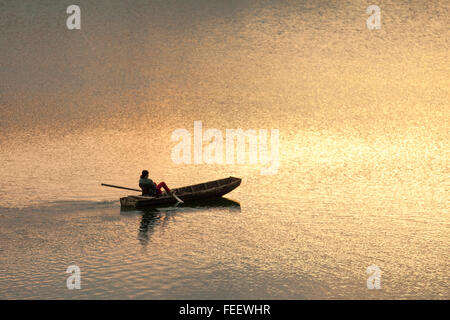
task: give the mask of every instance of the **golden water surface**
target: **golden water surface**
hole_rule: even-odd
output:
[[[450,298],[449,260],[450,256],[449,179],[450,36],[449,1],[378,1],[383,20],[381,30],[366,29],[368,1],[134,1],[80,1],[82,29],[69,31],[65,25],[65,4],[55,1],[0,1],[0,298],[68,298],[313,299]],[[172,132],[181,127],[193,133],[195,121],[202,121],[204,129],[215,128],[224,133],[228,129],[279,129],[280,167],[276,175],[260,175],[261,164],[176,164],[171,160]],[[226,197],[234,202],[130,212],[120,211],[118,198],[134,192],[100,187],[101,182],[136,188],[141,169],[148,169],[152,178],[177,187],[232,176],[243,178],[241,186]],[[67,290],[67,266],[75,264],[81,268],[81,290]],[[374,264],[381,269],[381,290],[367,289],[367,268]]]

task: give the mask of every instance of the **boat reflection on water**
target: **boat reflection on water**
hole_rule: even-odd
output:
[[[158,210],[154,209],[152,210],[142,214],[142,216],[139,228],[138,239],[141,243],[145,245],[149,240],[149,236],[153,233],[155,226],[158,225],[160,220],[164,213],[158,211]],[[164,221],[169,219],[168,215],[166,214],[165,213],[163,220]]]
[[[228,211],[237,212],[241,211],[240,203],[226,198],[217,198],[213,199],[208,199],[192,202],[158,208],[154,207],[137,209],[131,209],[121,208],[120,215],[130,215],[137,214],[142,215],[139,227],[138,239],[144,246],[149,242],[150,238],[153,233],[156,226],[165,227],[170,221],[175,219],[177,212],[185,211],[188,209],[209,210],[221,210],[225,209]]]

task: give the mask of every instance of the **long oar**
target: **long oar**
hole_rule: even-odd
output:
[[[102,183],[101,185],[103,186],[115,188],[129,190],[134,191],[141,192],[141,190],[137,189],[130,188],[119,186],[107,184]],[[184,201],[182,200],[177,196],[173,193],[172,192],[172,196],[176,199],[178,203],[184,203]]]
[[[103,186],[115,188],[129,190],[134,191],[141,192],[141,190],[137,189],[130,188],[113,185],[105,184],[102,183],[101,185]]]

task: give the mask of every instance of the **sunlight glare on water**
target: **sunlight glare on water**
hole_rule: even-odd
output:
[[[84,1],[79,1],[83,16],[82,30],[71,32],[64,27],[65,4],[48,1],[1,1],[0,78],[0,298],[131,299],[331,299],[449,299],[449,130],[450,73],[448,1],[382,1],[382,29],[370,31],[366,26],[366,2],[298,1]],[[204,129],[280,129],[280,166],[276,175],[260,175],[261,164],[177,165],[171,159],[171,149],[177,144],[170,138],[175,129],[184,128],[192,133],[195,121],[202,121]],[[169,208],[144,211],[121,211],[118,198],[134,192],[102,187],[101,182],[136,188],[141,170],[148,169],[152,178],[178,187],[231,176],[243,178],[241,186],[225,197],[234,201],[210,206]],[[65,269],[75,263],[82,271],[82,290],[67,290]],[[382,271],[382,290],[367,290],[367,266],[378,265]]]

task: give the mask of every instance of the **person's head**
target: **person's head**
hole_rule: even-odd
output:
[[[149,172],[147,170],[143,170],[140,178],[143,179],[144,179],[148,178]]]

